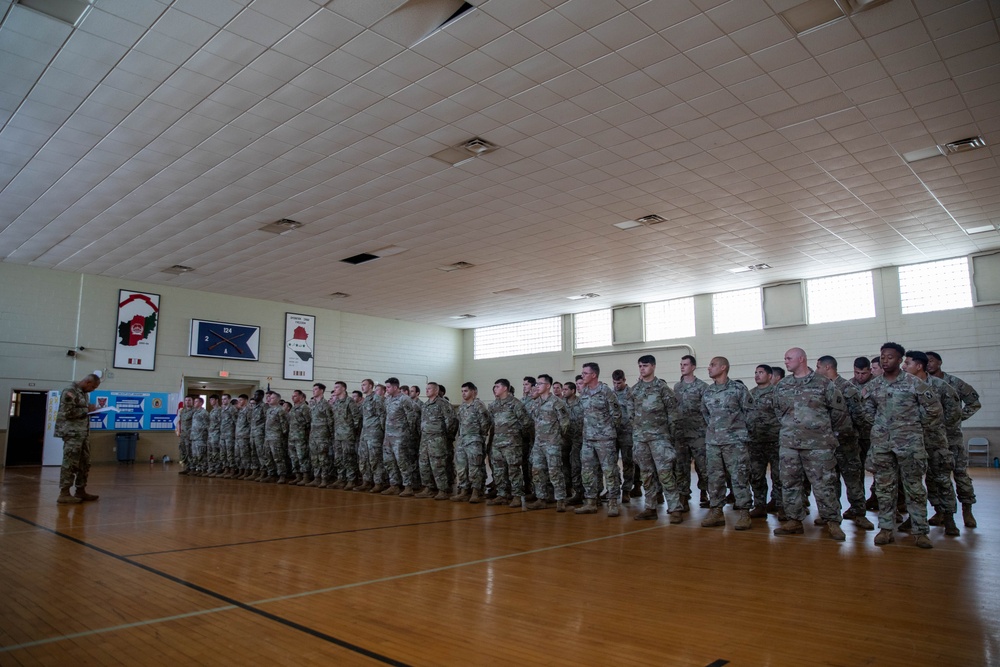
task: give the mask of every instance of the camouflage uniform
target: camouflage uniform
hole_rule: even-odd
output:
[[[385,433],[382,452],[384,464],[391,486],[412,486],[416,462],[411,458],[409,441],[413,428],[416,412],[412,399],[400,392],[392,397],[386,396],[384,400],[385,410]]]
[[[476,398],[471,401],[463,402],[458,409],[458,440],[455,448],[456,486],[459,491],[469,490],[483,492],[485,485],[485,444],[493,424],[489,411],[480,399]]]
[[[75,381],[62,391],[58,413],[56,419],[54,435],[63,439],[63,457],[60,475],[60,489],[67,489],[75,484],[78,489],[86,487],[90,466],[89,425],[89,396]]]
[[[847,407],[841,394],[833,382],[811,370],[809,374],[800,378],[788,375],[775,386],[773,402],[775,414],[781,423],[779,442],[779,460],[783,506],[788,519],[802,522],[806,515],[804,485],[808,481],[811,485],[821,519],[829,523],[842,523],[841,506],[838,492],[835,450],[838,444],[834,431],[834,424],[840,424],[846,417]]]
[[[509,394],[505,399],[496,398],[489,407],[493,425],[493,436],[491,440],[491,465],[498,497],[526,496],[522,465],[524,444],[529,431],[529,423],[533,421],[521,402]]]
[[[774,411],[774,385],[768,385],[763,387],[756,386],[749,391],[754,402],[747,416],[747,424],[749,436],[750,471],[750,481],[755,506],[766,506],[768,498],[767,472],[770,465],[771,487],[771,497],[779,513],[783,510],[781,492],[782,486],[779,471],[779,444],[780,423]]]
[[[242,409],[237,409],[235,424],[235,453],[236,465],[239,469],[249,471],[257,468],[257,461],[251,456],[250,445],[251,420],[253,410],[248,402]]]
[[[677,399],[667,383],[658,377],[649,382],[639,379],[631,389],[633,397],[633,438],[635,459],[641,472],[646,508],[656,508],[656,494],[662,490],[669,512],[679,512],[682,508],[680,493],[676,478],[676,451],[671,441],[671,425],[677,414]]]
[[[633,448],[633,414],[634,410],[632,390],[627,385],[622,391],[614,390],[622,413],[621,422],[617,430],[617,447],[620,453],[622,472],[622,481],[621,488],[623,497],[628,498],[631,492],[637,476]]]
[[[738,510],[749,510],[753,503],[749,485],[749,456],[747,446],[748,433],[746,416],[752,406],[752,398],[744,384],[728,378],[725,384],[711,383],[702,394],[702,414],[706,422],[706,463],[710,508],[721,508],[725,505],[727,481],[727,472],[735,499],[734,508]]]
[[[621,422],[622,412],[613,390],[602,382],[598,382],[594,388],[584,387],[579,396],[584,415],[583,428],[583,442],[581,452],[581,467],[585,499],[596,499],[600,496],[602,474],[609,499],[619,500],[621,494],[617,446],[617,430]]]
[[[861,423],[855,422],[855,428],[858,434],[859,455],[863,465],[867,460],[869,449],[870,451],[871,439],[870,435],[871,429],[871,423],[864,419]],[[860,383],[854,377],[850,381],[861,395],[861,394],[866,383]],[[873,480],[870,487],[871,497],[874,498],[875,485]]]
[[[438,491],[445,491],[449,486],[447,463],[449,455],[448,444],[449,435],[456,426],[456,417],[454,409],[446,399],[437,396],[423,405],[420,416],[421,434],[418,456],[421,481],[428,487]]]
[[[866,420],[872,423],[871,436],[872,442],[866,466],[875,476],[875,490],[879,503],[879,528],[894,531],[897,500],[897,481],[901,482],[914,535],[927,534],[929,530],[927,520],[926,491],[923,480],[927,467],[927,456],[923,434],[925,428],[940,418],[941,405],[928,385],[917,377],[901,371],[894,381],[887,380],[884,375],[874,378],[865,385],[862,395]]]
[[[191,434],[190,438],[191,446],[191,454],[192,468],[198,472],[206,472],[207,468],[207,453],[209,430],[209,416],[208,411],[204,408],[193,408],[191,418]]]
[[[533,444],[535,439],[534,428],[533,419],[529,429],[530,433],[526,440],[527,446],[523,448],[522,457],[522,475],[526,481],[532,479],[533,470],[532,455]],[[530,416],[532,413],[532,406],[535,401],[531,396],[525,395],[520,400],[523,406]],[[526,483],[528,487],[528,496],[532,495],[531,485]]]
[[[570,416],[565,402],[551,393],[543,400],[537,399],[530,402],[528,406],[534,425],[534,442],[531,450],[532,478],[536,497],[545,498],[547,494],[546,487],[551,480],[556,500],[566,500],[566,483],[563,472],[562,455],[563,442],[570,427]]]
[[[334,401],[331,405],[334,416],[334,444],[336,467],[336,478],[349,483],[357,482],[358,464],[356,443],[362,427],[362,417],[360,408],[349,395]]]
[[[421,474],[421,468],[419,462],[419,453],[421,438],[421,421],[422,411],[424,404],[421,400],[411,398],[411,402],[414,408],[416,417],[412,424],[412,430],[407,439],[408,453],[409,458],[413,461],[413,484],[415,488],[419,487],[425,483]],[[432,480],[426,480],[427,484]]]
[[[287,449],[289,426],[288,416],[283,407],[279,405],[269,406],[266,413],[265,430],[265,446],[270,452],[272,464],[267,471],[269,476],[274,476],[275,472],[280,478],[288,475],[287,456]]]
[[[971,505],[977,503],[972,481],[967,472],[968,464],[968,452],[959,424],[958,428],[953,428],[949,433],[949,445],[954,457],[954,478],[958,501],[964,505]],[[942,379],[956,390],[963,405],[962,410],[962,422],[973,416],[981,407],[980,397],[973,387],[956,376],[947,373],[943,373]]]
[[[180,438],[178,447],[179,449],[179,461],[183,468],[187,469],[191,467],[191,423],[193,408],[182,407],[179,416]]]
[[[835,434],[838,440],[838,446],[835,452],[839,474],[843,478],[850,507],[855,516],[864,516],[865,512],[864,468],[858,441],[858,430],[857,425],[865,423],[860,391],[849,381],[840,375],[833,382],[843,396],[847,410],[847,414],[840,424],[835,424]]]
[[[267,411],[269,407],[266,403],[262,402],[254,407],[251,419],[251,447],[256,454],[258,462],[259,468],[264,474],[275,469],[275,464],[270,449],[266,444],[266,431]]]
[[[209,413],[208,442],[208,456],[207,465],[209,472],[220,472],[222,465],[221,436],[221,425],[222,409],[219,403]]]
[[[691,462],[693,458],[698,476],[697,486],[701,491],[706,489],[707,478],[705,465],[705,421],[701,412],[702,396],[708,385],[698,377],[689,383],[682,380],[676,383],[673,389],[678,402],[678,415],[674,423],[673,441],[677,455],[675,472],[680,494],[684,498],[691,498]]]
[[[324,480],[328,480],[331,467],[329,459],[330,452],[333,446],[334,422],[334,413],[329,403],[321,396],[310,401],[310,422],[308,446],[311,472],[314,477]]]
[[[386,481],[382,450],[386,420],[385,406],[383,398],[372,392],[364,397],[361,407],[362,411],[362,430],[359,448],[359,462],[363,482],[367,484],[383,485]]]
[[[294,404],[289,415],[288,442],[288,450],[292,465],[292,473],[309,475],[312,468],[310,457],[309,438],[312,417],[311,407],[305,400],[298,404]]]
[[[928,466],[925,480],[929,504],[939,513],[955,513],[957,508],[955,487],[952,482],[952,472],[955,466],[954,456],[949,446],[948,431],[960,426],[962,415],[960,398],[957,392],[943,380],[932,376],[927,376],[926,381],[937,397],[942,406],[941,417],[924,430],[924,442],[928,457]]]
[[[584,489],[582,480],[581,457],[583,430],[583,408],[578,396],[574,396],[572,401],[564,401],[570,417],[570,424],[566,436],[568,447],[564,447],[564,474],[568,492],[583,498]]]
[[[235,447],[236,439],[236,423],[239,410],[235,402],[231,402],[226,407],[222,408],[220,418],[220,447],[222,455],[223,467],[230,469],[236,469],[242,467],[236,457],[236,451]]]

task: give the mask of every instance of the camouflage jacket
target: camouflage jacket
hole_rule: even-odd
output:
[[[721,446],[747,443],[748,438],[747,415],[752,405],[752,399],[745,385],[733,379],[727,379],[727,383],[719,384],[714,382],[705,389],[702,396],[702,414],[706,423],[705,445]]]
[[[811,370],[809,374],[801,378],[788,375],[775,386],[773,405],[775,414],[781,423],[779,442],[781,447],[795,449],[835,449],[839,444],[835,435],[835,424],[840,424],[847,416],[847,407],[842,395],[833,382]]]
[[[362,434],[374,437],[379,438],[384,434],[386,422],[386,415],[384,399],[373,392],[364,397],[361,407],[362,409]]]
[[[570,416],[565,402],[551,393],[544,400],[536,399],[530,403],[530,414],[534,423],[534,444],[542,446],[549,445],[561,445],[570,427]]]
[[[235,433],[236,437],[249,438],[251,428],[250,424],[252,417],[252,409],[249,403],[241,409],[237,409],[235,424]]]
[[[334,436],[336,440],[355,442],[361,434],[362,420],[361,408],[348,396],[332,401],[331,405],[334,416]]]
[[[674,423],[674,434],[676,438],[693,438],[704,437],[706,426],[701,410],[703,394],[708,384],[696,377],[691,383],[681,380],[675,384],[673,390],[678,402],[678,413]]]
[[[191,433],[193,408],[182,407],[179,414],[180,433],[182,438],[191,438]]]
[[[633,440],[639,444],[671,439],[672,425],[678,414],[678,401],[673,391],[664,380],[655,377],[648,383],[640,379],[631,388],[633,399]]]
[[[492,441],[495,446],[521,445],[526,442],[529,435],[529,424],[532,420],[521,401],[512,396],[508,395],[505,399],[496,398],[489,407],[493,425],[493,436]]]
[[[621,420],[618,429],[620,434],[627,433],[631,435],[633,427],[634,411],[635,413],[633,392],[631,388],[627,386],[622,391],[613,390],[621,410]]]
[[[263,440],[266,432],[266,424],[268,405],[264,403],[260,403],[254,407],[250,420],[251,428],[251,436]]]
[[[330,405],[324,398],[311,399],[309,406],[310,414],[310,422],[309,437],[311,441],[322,443],[331,443],[333,439],[334,429],[335,423],[333,410]]]
[[[583,408],[578,396],[574,396],[572,401],[563,400],[569,415],[570,422],[566,437],[571,445],[579,447],[582,443],[583,423]]]
[[[942,405],[926,382],[908,373],[900,372],[894,381],[887,380],[884,375],[874,378],[865,385],[862,395],[866,421],[871,423],[871,446],[889,449],[898,447],[915,448],[924,446],[923,439],[924,430],[941,418]]]
[[[56,419],[54,435],[61,438],[68,437],[83,437],[89,433],[89,396],[78,384],[74,382],[63,390],[61,394],[59,408]]]
[[[288,435],[289,443],[297,445],[307,443],[309,439],[309,435],[312,419],[312,413],[311,408],[305,400],[297,405],[293,403],[293,407],[288,417],[289,424],[288,429]]]
[[[221,409],[220,432],[222,441],[230,442],[235,436],[236,427],[236,423],[239,411],[236,403],[230,402],[229,405]]]
[[[778,443],[781,425],[774,409],[775,386],[769,385],[762,387],[756,386],[749,391],[753,402],[747,415],[747,424],[750,442],[759,444]]]
[[[212,444],[217,444],[220,442],[221,434],[221,428],[222,410],[221,405],[218,405],[209,412],[209,420],[208,441]]]
[[[458,437],[462,442],[479,441],[485,442],[489,436],[493,423],[490,413],[481,399],[476,398],[471,401],[463,402],[458,409],[458,420],[459,430]]]
[[[579,398],[584,415],[583,426],[583,442],[615,441],[623,413],[613,390],[602,382],[598,382],[593,389],[586,387],[580,392]]]
[[[420,415],[421,423],[421,437],[436,438],[449,438],[457,426],[457,421],[454,408],[447,400],[438,396],[423,405]]]
[[[289,423],[288,416],[284,409],[280,404],[275,406],[268,406],[265,423],[265,440],[279,440],[283,442],[287,441],[289,429]]]
[[[961,437],[962,403],[957,391],[942,379],[928,375],[926,381],[928,385],[936,395],[943,408],[939,422],[926,429],[924,433],[925,445],[929,447],[947,447],[949,439],[956,436]]]
[[[863,393],[864,387],[869,383],[860,383],[853,377],[849,383],[854,386],[858,393],[859,399],[859,405],[861,405],[861,421],[854,420],[854,426],[860,440],[866,441],[870,440],[871,422],[868,421],[864,414],[863,403]]]
[[[865,420],[860,391],[849,381],[842,376],[838,375],[834,382],[843,397],[847,408],[848,418],[844,419],[836,428],[835,435],[842,441],[852,441],[857,439],[860,431],[859,425],[863,425]]]
[[[204,408],[192,408],[191,413],[191,429],[190,436],[192,443],[207,444],[209,432],[209,412]]]
[[[384,400],[385,410],[385,435],[391,437],[408,437],[414,432],[418,417],[412,399],[398,392],[394,397],[386,396]]]
[[[944,372],[942,379],[952,387],[958,394],[963,405],[962,410],[962,420],[964,421],[968,419],[981,409],[980,397],[974,388],[970,385],[956,376]]]

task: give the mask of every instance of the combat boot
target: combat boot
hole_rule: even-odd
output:
[[[508,506],[510,508],[520,508],[526,505],[526,496],[512,496],[509,501]]]
[[[287,484],[289,483],[287,478],[286,475],[279,475],[276,484],[282,485],[283,484]]]
[[[345,491],[353,491],[358,485],[355,480],[348,480],[345,485],[344,488]]]
[[[311,477],[308,482],[304,483],[303,486],[308,487],[315,487],[322,486],[321,477],[317,476],[315,477]]]
[[[607,516],[610,518],[617,517],[620,515],[620,507],[618,499],[611,498],[608,502]]]
[[[842,518],[845,520],[853,520],[858,516],[858,512],[852,507],[850,507],[843,513]]]
[[[873,494],[867,499],[865,507],[869,511],[875,511],[879,510],[877,497]]]
[[[367,492],[374,494],[381,494],[386,488],[380,483],[375,483],[374,486]]]
[[[497,495],[496,497],[488,499],[485,504],[488,506],[499,506],[508,504],[509,500],[506,496]]]
[[[726,523],[722,507],[715,507],[710,509],[710,511],[706,518],[702,520],[701,525],[703,527],[716,527],[725,526]]]
[[[469,489],[458,489],[454,495],[450,497],[450,500],[454,502],[466,502],[470,499]]]
[[[621,496],[621,503],[624,504],[629,504],[630,502],[630,497],[629,492],[623,490]]]
[[[680,511],[669,512],[669,524],[679,524],[683,522],[683,513]]]
[[[367,492],[371,490],[374,484],[368,481],[364,481],[360,486],[356,486],[354,489],[355,492]]]
[[[411,485],[406,485],[400,493],[398,497],[413,497],[415,494]]]
[[[578,506],[583,504],[584,500],[582,492],[576,491],[571,497],[567,499],[567,505],[572,506]]]
[[[737,530],[749,530],[752,526],[752,521],[749,510],[744,509],[737,511],[738,517],[737,521],[734,527]]]
[[[598,511],[598,503],[596,498],[588,498],[584,500],[584,504],[574,510],[574,514],[596,514]]]
[[[942,514],[943,513],[935,512],[933,516],[928,519],[928,526],[937,526],[942,525],[943,521]]]
[[[635,484],[632,488],[629,494],[630,498],[638,498],[643,496],[643,490],[641,486]]]
[[[450,496],[447,492],[443,490],[439,490],[432,500],[438,501],[442,501],[449,500]]]
[[[945,535],[950,536],[960,536],[960,531],[955,522],[954,518],[954,514],[949,512],[950,513],[944,513],[943,524],[945,528]]]
[[[468,501],[471,504],[478,504],[483,502],[484,498],[482,492],[478,489],[473,489],[470,497]]]
[[[346,481],[338,479],[333,482],[327,486],[327,488],[336,489],[343,489],[346,485]]]
[[[915,537],[914,545],[919,548],[926,549],[930,549],[934,547],[929,539],[928,535],[924,534],[920,534]]]
[[[845,541],[846,536],[839,523],[837,523],[832,521],[827,523],[827,528],[831,538],[837,541]]]
[[[686,513],[690,512],[689,499],[683,495],[681,498],[681,512]]]
[[[561,513],[565,513],[567,510],[567,505],[566,500],[556,500],[556,512]]]
[[[260,480],[263,483],[275,483],[278,479],[276,476],[269,474],[268,475]]]
[[[414,495],[415,498],[431,498],[435,495],[435,491],[425,486],[422,490]]]
[[[79,504],[83,502],[81,498],[74,496],[70,494],[69,487],[60,488],[60,494],[57,500],[57,504]]]
[[[526,505],[526,509],[531,510],[542,510],[547,509],[547,504],[544,499],[540,499],[536,498],[537,499]]]
[[[97,495],[87,493],[85,487],[77,487],[75,492],[75,496],[84,502],[94,501],[98,500],[99,496]]]
[[[642,511],[634,516],[633,519],[637,521],[646,520],[651,520],[655,521],[658,517],[657,510],[654,508],[647,508]]]
[[[380,495],[394,496],[398,496],[403,490],[397,485],[393,484],[388,488],[382,491]]]
[[[822,518],[823,517],[816,517],[813,522],[815,526],[822,527],[826,525],[827,524],[827,520]]]
[[[702,508],[709,508],[710,504],[707,492],[704,490],[700,490],[700,497],[699,506]],[[658,497],[658,502],[662,502],[659,499]]]
[[[856,516],[853,520],[854,524],[859,527],[867,531],[870,530],[874,530],[874,526],[871,521],[864,516]]]
[[[773,534],[777,536],[802,534],[805,532],[801,521],[797,520],[789,520],[784,522],[777,528],[773,530]]]
[[[750,510],[749,515],[751,519],[756,518],[767,518],[767,511],[766,506],[762,504],[759,504],[754,506],[752,510]]]
[[[874,539],[874,544],[877,546],[883,546],[894,542],[894,538],[893,531],[888,529],[881,529]]]
[[[977,522],[972,512],[972,504],[968,503],[962,503],[962,513],[965,527],[970,528],[977,528]]]
[[[296,483],[297,486],[305,486],[314,479],[312,475],[307,473],[303,473],[297,478]]]
[[[908,516],[907,519],[898,526],[898,530],[901,532],[910,532],[912,529],[912,521]]]

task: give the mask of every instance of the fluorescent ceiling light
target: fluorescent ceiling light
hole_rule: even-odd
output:
[[[627,220],[622,222],[616,223],[613,225],[618,228],[625,230],[643,226],[642,223],[638,222],[634,220]]]
[[[566,298],[573,300],[578,300],[594,298],[601,296],[596,293],[583,293],[585,294],[570,296]]]
[[[969,228],[965,228],[964,231],[968,234],[976,234],[989,232],[993,231],[997,229],[996,225],[992,224],[980,226]]]

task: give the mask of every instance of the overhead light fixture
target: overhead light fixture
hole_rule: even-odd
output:
[[[963,229],[967,235],[986,233],[994,231],[998,229],[997,225],[989,224],[985,225]]]
[[[468,319],[475,318],[476,316],[472,314],[463,314],[461,315],[451,316],[450,319],[457,320]]]
[[[471,268],[475,265],[467,262],[461,261],[449,265],[436,267],[441,271],[448,272],[465,269]]]
[[[192,267],[182,265],[174,265],[166,269],[162,270],[163,273],[167,273],[176,275],[180,275],[196,270]]]
[[[583,293],[585,294],[570,296],[566,299],[574,300],[578,300],[595,298],[601,296],[596,293]]]
[[[334,292],[329,295],[330,298],[334,298],[339,299],[346,298],[350,296],[349,294],[341,292]]]
[[[845,11],[833,0],[808,0],[804,2],[779,13],[779,17],[798,35],[804,34],[835,21],[845,17]]]
[[[92,5],[91,0],[17,0],[17,4],[74,26],[78,25],[90,10]]]
[[[945,155],[945,153],[940,146],[936,145],[928,148],[919,149],[902,154],[903,159],[907,162],[910,163],[917,161]]]
[[[627,220],[622,222],[616,223],[612,225],[618,228],[624,230],[630,229],[643,226],[642,224],[635,220]]]
[[[302,227],[302,223],[290,219],[284,218],[274,222],[260,227],[261,231],[278,234],[280,235],[298,229]]]
[[[380,256],[368,253],[359,253],[359,254],[349,257],[341,259],[340,261],[349,264],[356,265],[372,261],[378,259]]]
[[[759,264],[744,266],[728,269],[729,272],[734,273],[738,273],[751,272],[765,270],[772,268],[771,266],[765,263],[759,263]]]
[[[633,220],[629,220],[613,224],[615,227],[625,230],[643,226],[649,227],[666,222],[666,219],[661,216],[654,214],[650,214]]]
[[[458,166],[485,154],[498,150],[499,146],[479,137],[473,137],[473,138],[455,146],[442,150],[430,156],[454,166]]]
[[[969,151],[985,147],[986,143],[984,138],[980,136],[976,136],[951,142],[944,145],[944,149],[950,154]]]

